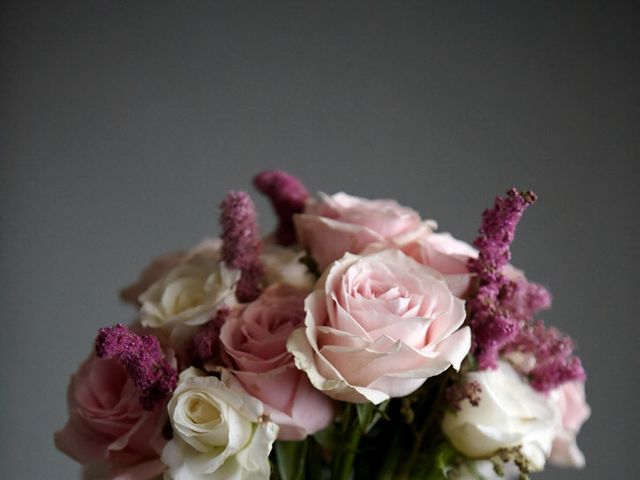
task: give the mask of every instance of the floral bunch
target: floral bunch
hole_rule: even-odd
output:
[[[221,203],[221,238],[206,239],[188,251],[171,252],[153,261],[120,296],[139,311],[134,324],[100,328],[89,357],[72,377],[68,391],[69,421],[55,436],[56,446],[84,466],[85,478],[130,480],[167,479],[183,480],[226,479],[458,479],[523,478],[543,468],[546,461],[579,468],[585,463],[575,438],[589,412],[584,393],[585,374],[570,339],[534,317],[550,305],[550,294],[510,264],[510,246],[523,211],[536,200],[534,193],[511,190],[483,214],[482,225],[474,247],[436,230],[435,222],[422,220],[418,213],[391,200],[368,200],[341,193],[311,198],[299,180],[281,171],[268,171],[256,176],[253,185],[271,201],[279,223],[273,235],[260,236],[254,204],[247,192],[230,191]]]

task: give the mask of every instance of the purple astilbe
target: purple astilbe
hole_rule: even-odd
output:
[[[476,380],[463,383],[457,383],[448,387],[445,394],[448,405],[455,411],[461,411],[461,404],[466,398],[472,406],[478,406],[480,402],[482,390],[480,383]]]
[[[493,209],[485,210],[482,215],[483,219],[479,235],[473,243],[479,250],[479,257],[470,261],[471,271],[477,273],[484,282],[501,281],[504,277],[501,272],[502,267],[506,266],[511,259],[510,247],[515,235],[516,227],[526,208],[536,201],[536,195],[529,191],[519,192],[515,188],[508,191],[505,197],[497,196]]]
[[[527,372],[531,384],[536,390],[546,392],[555,388],[568,381],[584,380],[586,376],[579,358],[573,355],[574,344],[571,338],[563,335],[555,328],[546,326],[540,320],[531,322],[523,328],[513,342],[506,346],[505,353],[516,352],[532,355],[535,359],[535,363],[532,369]]]
[[[549,309],[551,305],[551,293],[543,286],[533,282],[529,282],[524,276],[511,281],[511,291],[509,298],[505,298],[502,303],[510,312],[511,316],[524,322],[528,321],[541,310]]]
[[[154,406],[174,391],[177,385],[178,376],[177,372],[166,360],[157,338],[152,335],[138,335],[122,324],[111,327],[101,328],[95,340],[95,349],[97,357],[105,359],[115,359],[125,367],[134,384],[142,393],[140,401],[144,409],[152,410]]]
[[[535,366],[527,372],[532,386],[537,390],[546,392],[570,380],[584,380],[585,374],[579,359],[573,355],[573,341],[553,328],[547,328],[542,321],[536,321],[532,318],[539,311],[550,307],[551,301],[550,293],[542,286],[528,281],[521,275],[505,275],[505,269],[511,257],[509,247],[514,238],[516,226],[524,211],[536,198],[532,192],[519,192],[512,188],[505,197],[497,197],[494,209],[483,211],[483,221],[479,236],[474,243],[479,250],[479,257],[469,261],[469,270],[477,274],[478,286],[476,293],[468,302],[468,322],[473,334],[472,349],[480,369],[496,368],[499,354],[517,352],[532,356],[535,360]]]
[[[278,243],[285,246],[290,245],[296,242],[296,235],[293,220],[293,214],[302,213],[309,195],[308,191],[300,181],[295,177],[283,171],[275,171],[265,171],[255,176],[253,181],[256,188],[270,199],[273,208],[279,220],[275,235]]]
[[[496,368],[500,349],[517,336],[521,321],[507,305],[516,297],[518,290],[518,283],[508,279],[501,271],[507,265],[511,257],[509,248],[514,238],[516,227],[524,211],[536,198],[532,192],[520,192],[511,188],[506,197],[496,197],[494,208],[483,212],[483,220],[479,235],[473,244],[479,249],[478,258],[469,260],[469,270],[477,275],[479,284],[476,294],[468,301],[469,315],[469,322],[473,335],[473,351],[481,369]]]
[[[263,275],[263,266],[259,257],[262,246],[257,225],[257,218],[254,204],[247,192],[237,191],[231,191],[227,195],[221,205],[220,222],[223,230],[222,235],[223,245],[222,249],[223,259],[228,267],[241,270],[241,277],[236,287],[236,296],[240,302],[249,302],[258,297],[261,291],[261,282]]]
[[[202,366],[211,361],[218,362],[220,359],[220,349],[219,336],[221,328],[229,314],[229,308],[221,308],[216,314],[214,318],[202,326],[198,332],[193,336],[192,340],[193,352],[198,361]]]

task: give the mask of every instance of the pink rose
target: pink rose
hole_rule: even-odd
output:
[[[117,480],[147,480],[162,473],[164,467],[159,458],[166,441],[161,434],[167,419],[166,404],[157,405],[152,411],[145,411],[139,403],[140,392],[129,378],[125,369],[117,361],[100,359],[93,353],[81,366],[77,373],[72,376],[67,395],[69,420],[63,429],[55,433],[54,439],[57,448],[87,468],[88,478],[94,478],[90,472],[107,471],[107,478]],[[106,478],[100,473],[100,478]]]
[[[397,247],[406,254],[421,264],[431,267],[442,274],[454,295],[462,298],[467,291],[474,274],[469,273],[468,264],[469,260],[478,256],[477,250],[468,244],[457,239],[446,233],[428,233],[402,243],[395,242]]]
[[[249,394],[262,401],[271,420],[280,426],[279,440],[299,440],[324,428],[332,422],[334,416],[332,400],[312,387],[305,374],[295,368],[293,357],[286,349],[286,342],[291,332],[302,325],[304,320],[304,300],[308,292],[285,284],[275,284],[265,290],[258,299],[232,312],[221,329],[220,338],[224,351],[230,358],[232,372]]]
[[[441,373],[451,366],[457,370],[470,349],[471,334],[468,327],[461,328],[465,318],[464,302],[452,294],[441,274],[418,263],[398,250],[386,250],[363,256],[347,254],[326,271],[305,303],[306,310],[305,327],[294,331],[288,342],[288,349],[294,354],[297,367],[306,372],[314,386],[336,399],[352,402],[372,402],[377,404],[391,397],[402,397],[416,390],[426,379]]]
[[[419,214],[412,209],[399,205],[395,200],[369,200],[340,193],[329,196],[320,192],[320,201],[308,203],[304,213],[293,217],[299,241],[303,247],[307,248],[322,270],[330,263],[342,257],[345,252],[360,253],[369,244],[389,240],[406,234],[422,226]]]
[[[576,437],[583,423],[589,418],[591,411],[585,399],[584,383],[577,381],[565,383],[550,393],[551,398],[556,404],[560,412],[562,423],[558,428],[553,443],[550,460],[554,464],[560,466],[582,468],[585,463],[584,456],[578,447],[576,441]]]

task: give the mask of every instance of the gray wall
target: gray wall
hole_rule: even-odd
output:
[[[312,190],[345,191],[371,197],[397,197],[461,238],[471,241],[479,224],[480,211],[511,185],[535,189],[541,201],[525,215],[514,249],[514,262],[555,293],[555,307],[544,318],[574,335],[589,374],[588,394],[594,413],[579,439],[589,464],[585,472],[551,470],[537,478],[623,479],[635,477],[640,432],[638,339],[640,334],[635,273],[638,266],[638,155],[640,151],[640,5],[636,2],[254,2],[209,1],[3,2],[0,17],[1,52],[0,171],[1,190],[0,477],[15,479],[77,479],[78,466],[53,449],[51,434],[65,422],[65,391],[68,376],[85,356],[98,327],[132,319],[135,312],[118,304],[117,289],[131,280],[152,256],[218,232],[216,207],[227,189],[248,188],[252,173],[276,165],[300,176]],[[265,202],[259,201],[265,230],[273,224]]]

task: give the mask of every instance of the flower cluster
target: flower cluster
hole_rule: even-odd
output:
[[[283,171],[268,171],[255,176],[254,186],[270,200],[279,221],[275,233],[261,237],[254,204],[248,192],[232,191],[221,201],[221,238],[206,239],[188,251],[171,252],[154,261],[120,295],[138,311],[136,321],[100,329],[91,354],[72,378],[68,391],[69,421],[55,436],[56,446],[84,466],[86,479],[150,480],[336,478],[492,478],[541,470],[547,460],[563,466],[583,466],[584,458],[576,444],[576,434],[590,413],[584,397],[584,372],[570,339],[533,317],[550,304],[550,294],[508,263],[516,225],[535,194],[511,190],[486,212],[474,247],[436,229],[436,223],[393,200],[370,200],[341,193],[311,197],[301,181]]]

